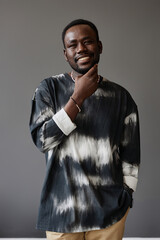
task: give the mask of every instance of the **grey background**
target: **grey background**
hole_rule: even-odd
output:
[[[85,18],[91,20],[97,25],[104,47],[99,66],[99,72],[105,77],[122,85],[130,91],[139,108],[141,127],[141,151],[142,161],[139,178],[139,183],[137,191],[134,195],[134,208],[130,212],[126,226],[126,237],[160,237],[159,216],[160,212],[159,161],[159,142],[160,130],[159,125],[160,119],[159,104],[160,48],[160,0],[83,0],[79,1],[73,0],[0,0],[0,237],[45,237],[44,233],[35,230],[40,194],[45,172],[45,162],[43,154],[38,151],[32,143],[29,131],[30,104],[33,93],[41,80],[52,75],[68,71],[71,69],[64,60],[61,39],[61,31],[66,24],[76,18]]]

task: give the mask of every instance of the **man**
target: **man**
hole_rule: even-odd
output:
[[[64,55],[72,69],[71,73],[60,74],[43,80],[40,85],[36,90],[32,102],[32,109],[30,123],[31,134],[34,142],[39,149],[45,153],[46,161],[46,175],[42,191],[37,227],[38,229],[45,230],[47,234],[47,238],[53,240],[58,239],[79,240],[83,239],[92,240],[96,239],[105,240],[120,240],[123,236],[125,222],[129,209],[132,205],[132,192],[136,190],[138,175],[138,171],[140,160],[139,125],[137,106],[128,91],[119,85],[108,80],[98,74],[98,64],[102,50],[102,44],[99,38],[98,31],[94,24],[86,20],[78,19],[67,25],[63,31],[62,36],[64,47]]]

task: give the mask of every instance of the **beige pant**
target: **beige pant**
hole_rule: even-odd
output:
[[[64,233],[52,232],[48,231],[46,232],[47,240],[122,240],[124,232],[126,218],[128,214],[129,210],[129,208],[126,213],[122,219],[116,223],[109,227],[105,229],[99,230],[95,230],[86,232],[74,233]]]

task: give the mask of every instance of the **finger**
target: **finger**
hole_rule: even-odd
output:
[[[98,74],[98,64],[95,64],[85,75],[86,77],[90,77],[94,75],[94,74]]]

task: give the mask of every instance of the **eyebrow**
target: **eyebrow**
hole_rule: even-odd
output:
[[[78,41],[76,39],[72,39],[67,42],[69,43],[74,43]],[[87,37],[82,38],[83,41],[89,39],[93,39],[89,36],[85,36]]]

